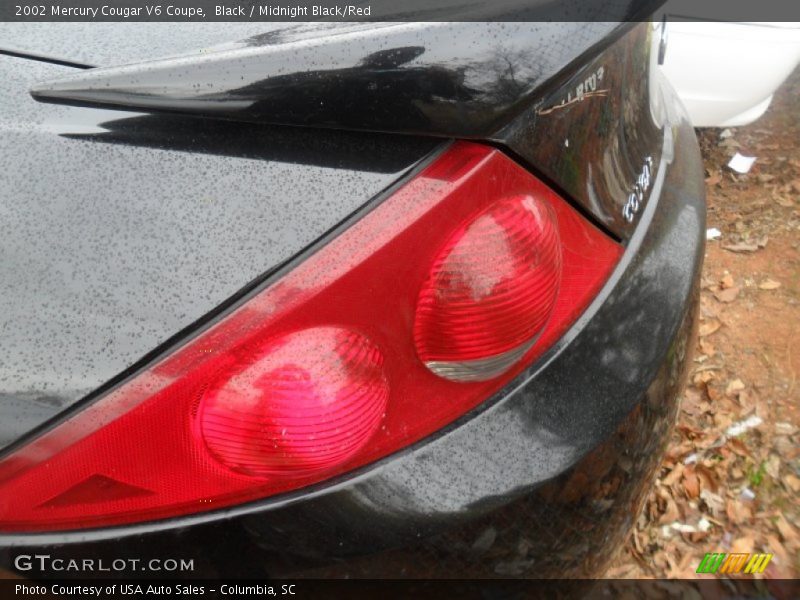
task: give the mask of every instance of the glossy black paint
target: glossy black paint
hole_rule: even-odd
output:
[[[279,30],[246,39],[233,48],[123,66],[114,66],[74,72],[68,78],[35,84],[30,92],[38,100],[134,110],[168,111],[245,121],[436,135],[448,137],[489,137],[530,103],[537,88],[582,53],[621,26],[617,23],[576,22],[572,23],[399,23],[381,26],[319,29],[317,37],[296,39]]]
[[[635,519],[674,419],[694,321],[705,226],[702,167],[694,135],[673,94],[658,81],[648,81],[646,90],[637,87],[635,93],[607,95],[605,109],[578,105],[567,109],[585,128],[592,123],[592,110],[610,111],[610,127],[582,139],[583,150],[600,169],[605,143],[613,163],[633,172],[642,152],[653,153],[656,162],[655,183],[636,223],[624,232],[626,250],[623,260],[595,302],[555,347],[499,394],[451,426],[411,448],[341,478],[293,493],[246,505],[182,518],[113,529],[42,535],[0,535],[0,564],[9,567],[17,554],[31,550],[65,557],[122,556],[176,556],[196,559],[200,576],[490,576],[572,576],[597,574]],[[130,152],[161,152],[160,131],[172,131],[167,147],[196,160],[195,143],[189,139],[196,126],[209,127],[224,140],[229,130],[243,135],[252,126],[139,115],[104,125],[101,131],[72,131],[60,142]],[[502,129],[516,157],[550,143],[554,154],[563,133],[575,136],[566,116],[540,122],[532,106]],[[597,56],[561,75],[554,85],[569,86],[606,58],[644,51],[649,37],[641,25]],[[557,160],[548,164],[540,157],[533,167],[565,189],[575,189]],[[236,144],[207,142],[202,145],[215,162],[222,156],[243,157]],[[244,157],[271,159],[263,164],[277,169],[283,150],[258,156],[259,140],[252,137]],[[435,148],[436,142],[410,140],[409,166]],[[643,67],[632,57],[614,77],[623,83]],[[345,165],[369,172],[356,153]],[[543,99],[559,99],[553,89],[542,88]],[[315,146],[319,132],[308,130],[308,145]],[[402,172],[384,168],[394,181]],[[592,173],[578,170],[578,183]],[[617,179],[621,186],[629,173],[625,170]],[[646,123],[646,135],[636,133]],[[611,196],[620,190],[604,189]]]
[[[0,107],[6,117],[0,149],[6,158],[7,189],[2,225],[7,259],[0,268],[9,291],[3,298],[4,332],[0,346],[8,358],[0,369],[0,404],[13,414],[0,425],[0,448],[132,367],[134,363],[304,247],[398,178],[437,145],[433,139],[245,124],[219,120],[42,105],[31,101],[24,92],[42,80],[67,76],[68,87],[83,78],[134,77],[134,86],[158,76],[173,90],[197,96],[192,105],[201,115],[212,99],[229,118],[233,100],[250,94],[271,116],[298,124],[349,127],[419,128],[429,133],[485,134],[574,200],[597,223],[626,240],[636,225],[622,220],[622,205],[646,155],[658,161],[665,113],[647,73],[651,38],[646,24],[573,23],[402,23],[380,28],[373,24],[277,26],[267,33],[205,54],[123,69],[85,71],[0,55],[5,85],[0,94]],[[561,105],[567,93],[602,67],[601,95]],[[587,48],[597,54],[573,67],[567,64]],[[174,49],[188,45],[185,33],[175,36]],[[217,88],[197,88],[200,75]],[[47,47],[34,35],[31,42],[43,52]],[[153,103],[163,102],[163,90],[153,94]],[[174,70],[186,64],[189,75]]]
[[[439,145],[434,141],[408,137],[281,128],[45,105],[34,102],[26,92],[31,83],[71,69],[29,60],[0,56],[0,158],[0,283],[0,449],[125,372],[138,361],[303,249],[401,176]]]
[[[644,23],[633,26],[628,33],[575,72],[565,71],[555,90],[548,93],[506,126],[495,138],[517,154],[524,162],[560,187],[604,227],[623,239],[628,239],[635,229],[638,213],[629,220],[624,217],[624,206],[642,169],[646,157],[651,157],[653,166],[660,164],[663,129],[669,120],[658,82],[657,54],[658,32],[652,25]]]
[[[675,418],[695,320],[699,270],[703,255],[705,222],[702,170],[693,129],[684,121],[676,124],[650,202],[617,270],[595,302],[556,347],[495,398],[433,438],[343,478],[275,499],[177,520],[113,529],[48,535],[0,536],[5,565],[28,547],[62,557],[117,557],[123,540],[126,554],[148,557],[169,554],[195,559],[205,575],[294,577],[313,576],[585,576],[600,573],[611,554],[606,550],[623,537],[635,519]]]
[[[658,146],[662,116],[650,113],[649,73],[651,41],[647,24],[601,22],[431,23],[320,25],[303,29],[280,28],[208,51],[174,58],[72,72],[68,77],[34,85],[30,93],[40,101],[108,108],[182,113],[236,121],[493,140],[512,150],[560,186],[603,226],[620,238],[630,237],[634,223],[623,219],[620,197],[624,201],[641,167],[640,158]]]

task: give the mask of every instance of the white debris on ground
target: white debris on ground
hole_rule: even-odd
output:
[[[763,421],[760,417],[753,415],[746,419],[733,424],[726,430],[725,435],[728,437],[737,437],[749,430],[759,426]]]
[[[745,174],[749,172],[756,160],[756,157],[754,157],[743,155],[738,152],[728,161],[728,167],[741,174]]]

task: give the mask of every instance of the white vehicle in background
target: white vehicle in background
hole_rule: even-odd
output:
[[[767,109],[775,91],[800,63],[800,23],[782,22],[768,22],[748,23],[682,20],[675,13],[678,9],[671,3],[666,6],[666,36],[662,68],[688,110],[691,120],[696,127],[728,127],[746,125],[761,117]],[[678,13],[692,19],[691,10]]]

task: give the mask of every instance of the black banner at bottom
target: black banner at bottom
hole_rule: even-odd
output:
[[[402,580],[242,580],[238,581],[196,580],[42,580],[0,579],[0,597],[75,600],[92,598],[109,599],[123,598],[132,599],[201,598],[211,600],[231,598],[282,598],[289,600],[312,598],[414,598],[442,600],[446,598],[497,600],[540,598],[612,599],[711,598],[719,599],[772,598],[779,600],[800,599],[800,580],[768,580],[706,578],[695,580]]]

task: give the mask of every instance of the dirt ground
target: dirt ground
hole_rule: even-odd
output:
[[[780,90],[767,114],[753,125],[726,130],[712,129],[698,131],[706,168],[709,228],[717,228],[722,235],[707,243],[702,288],[700,328],[693,367],[684,396],[680,417],[657,481],[631,538],[606,576],[611,578],[674,577],[694,578],[696,569],[705,552],[767,552],[775,555],[763,576],[769,578],[800,577],[800,343],[800,84],[800,68]],[[736,152],[758,158],[749,173],[741,176],[725,166]]]

